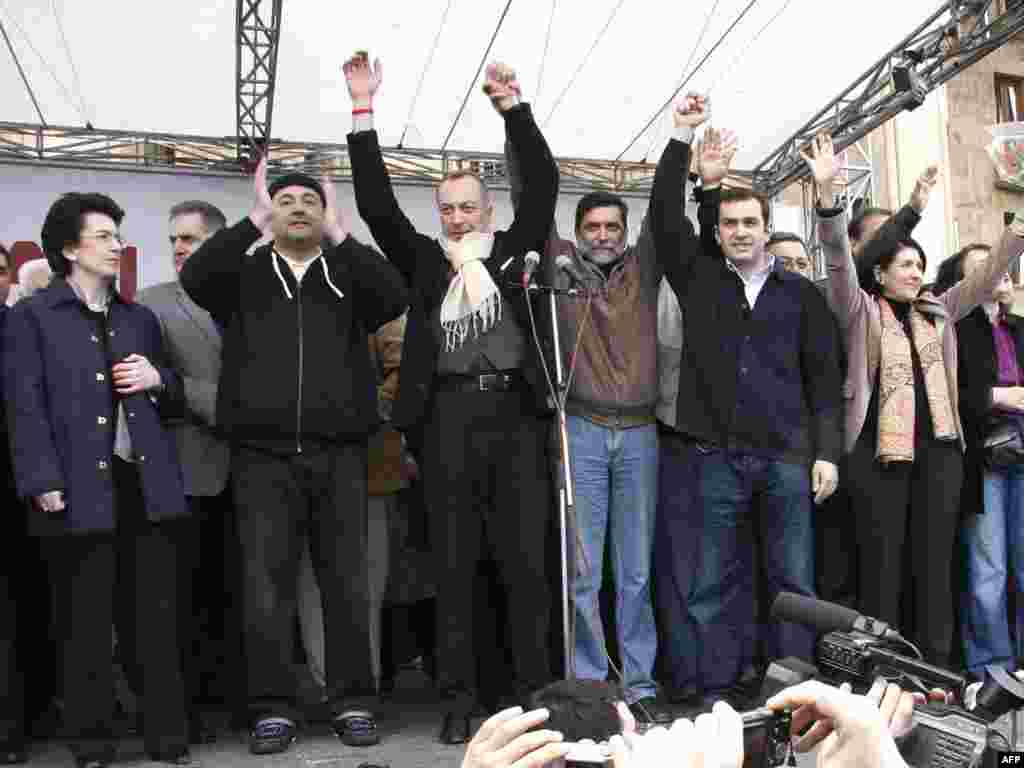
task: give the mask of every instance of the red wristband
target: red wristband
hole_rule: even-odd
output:
[[[367,107],[365,108],[354,108],[352,111],[352,115],[373,114],[373,110],[372,107]]]

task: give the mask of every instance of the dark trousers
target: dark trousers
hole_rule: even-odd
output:
[[[113,752],[114,689],[111,627],[116,623],[118,635],[129,640],[140,690],[145,748],[152,756],[169,755],[182,751],[188,744],[184,704],[184,689],[176,624],[179,553],[185,520],[148,522],[136,468],[115,458],[113,464],[116,498],[117,527],[115,531],[58,536],[47,541],[60,610],[66,614],[56,620],[64,633],[62,648],[63,662],[64,726],[70,749],[76,756],[109,755]]]
[[[698,692],[700,686],[697,623],[691,614],[689,604],[700,567],[700,544],[703,521],[701,509],[695,498],[697,487],[695,467],[687,441],[680,435],[663,430],[659,437],[660,454],[657,508],[654,543],[654,586],[655,606],[661,637],[660,648],[669,682],[669,696],[682,697]]]
[[[336,714],[349,707],[374,706],[377,692],[372,668],[367,550],[367,447],[365,441],[341,444],[295,456],[284,457],[245,448],[238,449],[233,458],[233,482],[244,578],[244,637],[249,711],[253,719],[273,714],[299,720],[298,672],[296,668],[297,574],[302,553],[308,545],[321,594],[326,652],[327,695]]]
[[[766,597],[771,602],[781,590],[815,597],[813,525],[809,467],[692,445],[691,459],[695,462],[698,491],[695,498],[701,509],[703,522],[700,538],[701,568],[689,607],[699,626],[701,675],[704,689],[714,691],[733,685],[752,656],[751,625],[758,625],[754,587],[760,577],[751,567],[755,542],[760,543],[760,561],[767,584]],[[773,622],[756,634],[762,638],[767,659],[792,656],[813,659],[815,633],[807,627],[786,622]]]
[[[468,700],[477,695],[476,661],[481,648],[475,632],[474,585],[479,561],[489,555],[494,559],[507,600],[507,631],[504,639],[514,658],[516,688],[521,693],[550,683],[548,636],[551,605],[546,563],[552,503],[546,445],[550,423],[535,416],[527,394],[514,392],[437,393],[425,435],[424,452],[424,478],[432,545],[437,558],[438,664],[439,685],[445,694],[461,694]]]
[[[190,512],[189,531],[183,546],[179,591],[179,623],[185,678],[187,707],[190,717],[196,718],[207,712],[239,712],[244,703],[245,670],[242,641],[241,566],[233,500],[230,491],[226,490],[216,496],[186,496]]]
[[[864,429],[848,459],[848,486],[855,523],[859,563],[858,594],[860,612],[890,623],[919,646],[929,662],[940,665],[949,664],[954,628],[954,598],[951,566],[959,519],[959,502],[964,460],[959,443],[927,440],[916,446],[914,461],[883,465],[875,459],[876,431]]]
[[[18,549],[26,544],[22,522],[24,512],[12,494],[4,497],[3,514],[17,533],[0,537],[0,753],[8,746],[15,748],[23,744],[26,736],[24,683],[18,651],[18,640],[20,626],[16,583],[26,575],[18,572],[21,559]]]

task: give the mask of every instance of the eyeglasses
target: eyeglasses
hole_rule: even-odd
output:
[[[103,245],[111,245],[115,240],[121,245],[125,245],[127,241],[120,233],[102,232],[94,234],[82,234],[80,237],[84,239],[92,239]]]

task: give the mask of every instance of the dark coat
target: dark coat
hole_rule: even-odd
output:
[[[113,530],[116,521],[115,492],[112,471],[112,431],[116,429],[117,415],[111,395],[111,373],[97,329],[82,310],[80,300],[66,281],[57,277],[49,287],[14,306],[7,315],[4,339],[4,384],[13,468],[18,496],[26,500],[49,491],[64,490],[67,508],[64,515],[49,515],[32,508],[29,528],[39,534]],[[174,441],[162,420],[181,415],[184,400],[182,379],[166,364],[159,323],[151,311],[141,305],[126,302],[117,294],[109,306],[110,347],[115,361],[134,353],[147,358],[159,371],[165,389],[157,397],[143,392],[122,399],[149,520],[159,520],[187,515],[182,476]]]
[[[280,455],[293,455],[309,449],[346,441],[362,441],[379,428],[375,373],[371,367],[367,336],[403,313],[409,298],[400,273],[376,251],[350,236],[310,264],[300,285],[288,265],[268,244],[246,254],[262,233],[247,218],[215,233],[188,259],[180,274],[181,285],[194,302],[209,312],[224,329],[223,358],[217,397],[217,422],[233,442]]]
[[[392,415],[394,425],[400,430],[413,430],[424,418],[432,396],[439,346],[429,320],[445,295],[450,281],[449,266],[441,246],[435,238],[419,233],[402,211],[395,196],[380,150],[375,130],[349,134],[348,142],[357,208],[379,246],[408,281],[411,294],[406,336],[401,363],[399,393]],[[558,171],[549,148],[533,118],[529,106],[524,104],[504,112],[509,139],[516,147],[525,194],[509,230],[496,232],[492,254],[484,263],[527,336],[529,353],[522,372],[531,385],[539,412],[548,412],[547,389],[539,357],[532,339],[528,309],[521,289],[508,286],[518,282],[523,272],[525,254],[531,250],[541,251],[553,221],[558,189]],[[545,333],[547,314],[535,314],[542,343],[548,344],[549,336]],[[550,355],[550,346],[545,346],[545,354]]]
[[[835,326],[825,299],[811,282],[776,265],[753,308],[748,307],[741,282],[716,251],[710,253],[687,217],[683,215],[684,173],[690,162],[690,146],[673,138],[667,146],[657,167],[648,215],[654,235],[656,252],[682,308],[686,338],[683,348],[677,405],[677,430],[698,441],[711,443],[728,450],[756,453],[779,460],[797,463],[825,460],[838,465],[840,454],[840,378]]]
[[[961,493],[961,516],[966,517],[984,512],[983,478],[985,472],[983,446],[990,411],[991,393],[998,380],[998,364],[992,326],[983,308],[979,306],[957,323],[959,405],[966,446],[963,483]],[[1024,318],[1011,314],[1006,320],[1015,343],[1018,365],[1024,372]]]

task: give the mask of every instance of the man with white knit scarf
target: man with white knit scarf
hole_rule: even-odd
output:
[[[348,139],[357,207],[378,245],[410,283],[411,301],[393,424],[412,438],[418,435],[432,545],[438,568],[438,680],[447,709],[440,739],[449,744],[469,740],[469,717],[477,702],[477,644],[474,639],[474,581],[480,561],[493,557],[508,600],[507,642],[514,658],[517,694],[536,689],[549,682],[548,635],[551,600],[546,564],[553,497],[546,462],[546,439],[550,423],[540,359],[534,345],[525,293],[515,286],[523,272],[525,254],[542,246],[554,213],[558,182],[556,165],[527,104],[520,104],[515,72],[500,63],[488,66],[484,88],[518,149],[526,193],[511,228],[491,234],[492,200],[483,180],[467,171],[446,176],[435,192],[442,233],[437,237],[418,232],[398,205],[373,127],[373,98],[382,83],[382,67],[360,51],[343,66],[353,102],[353,130]]]

